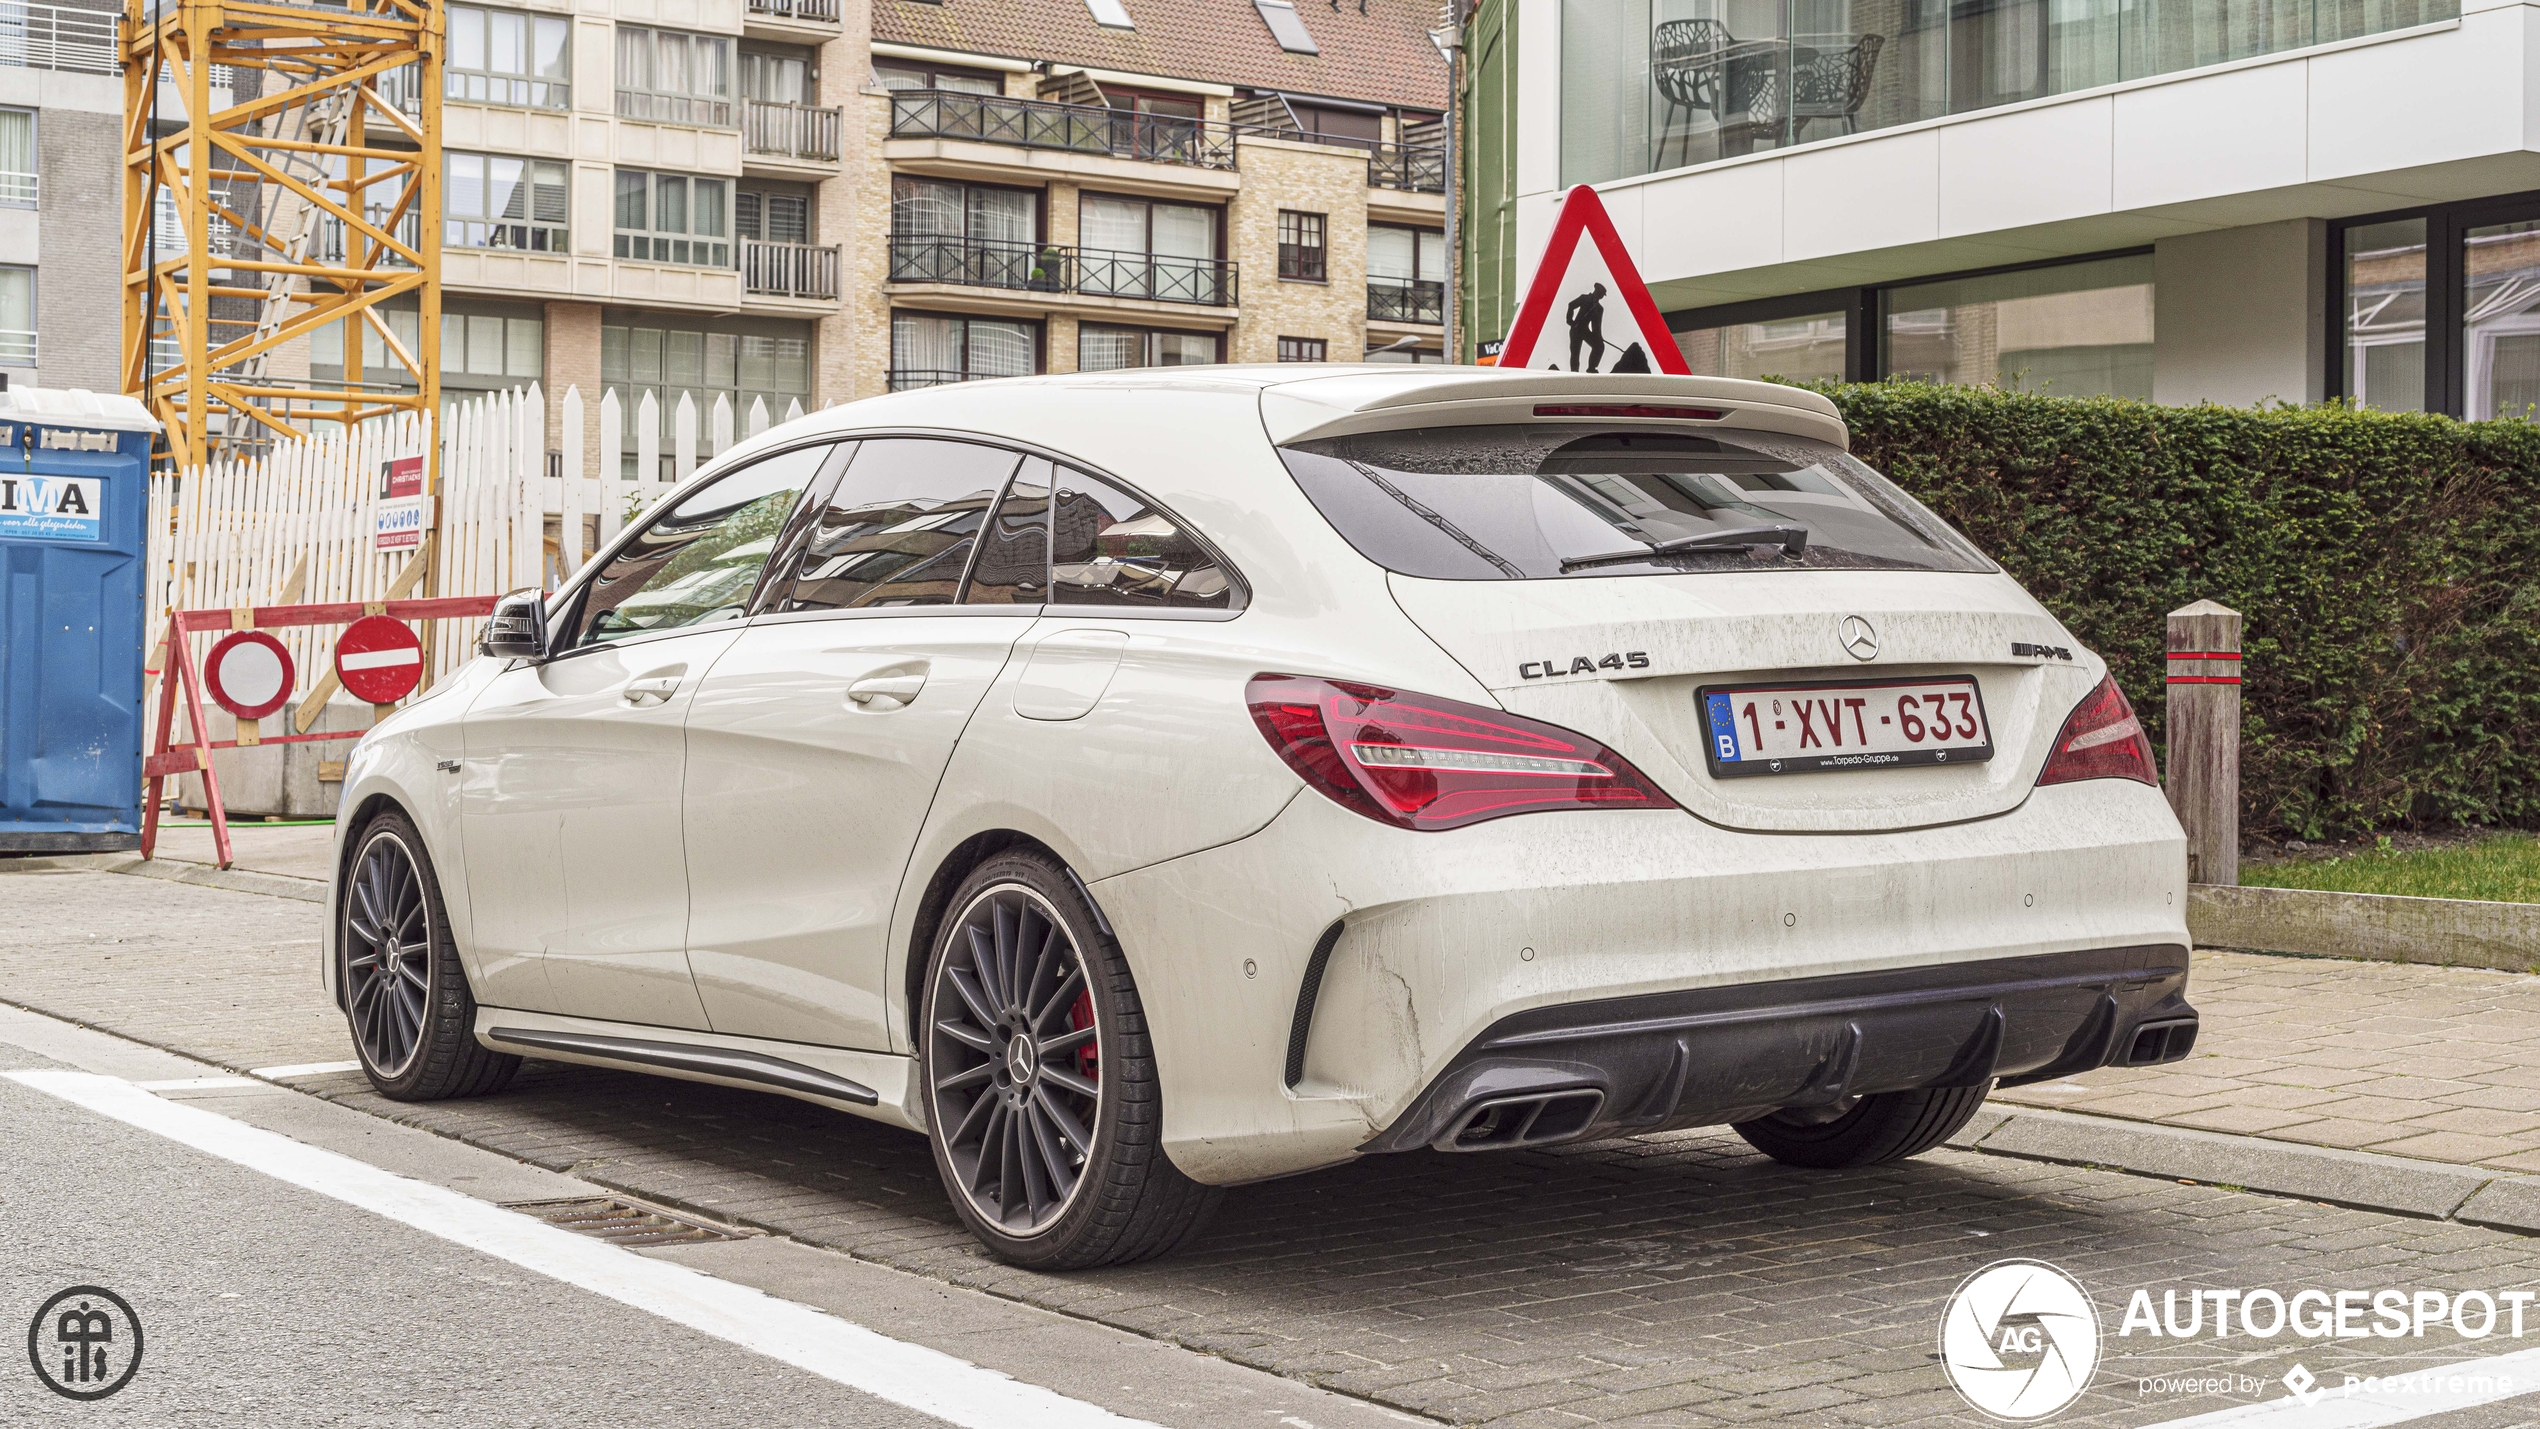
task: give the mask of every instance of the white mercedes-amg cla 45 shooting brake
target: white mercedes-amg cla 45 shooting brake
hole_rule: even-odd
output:
[[[368,734],[349,760],[324,969],[371,1080],[391,1098],[491,1093],[529,1056],[779,1092],[926,1134],[956,1213],[997,1256],[1044,1268],[1116,1263],[1166,1252],[1193,1234],[1225,1187],[1395,1152],[1477,1153],[1720,1123],[1781,1162],[1838,1169],[1920,1153],[1954,1132],[1994,1086],[2181,1058],[2192,1044],[2183,842],[2135,716],[2102,662],[1962,536],[1857,459],[1830,402],[1795,388],[1726,380],[1415,367],[1155,369],[938,387],[836,407],[750,439],[665,496],[557,592],[505,598],[473,662]]]

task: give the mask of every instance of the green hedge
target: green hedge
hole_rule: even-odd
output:
[[[2161,734],[2164,614],[2203,597],[2221,601],[2247,616],[2242,790],[2244,829],[2309,838],[2403,825],[2540,824],[2540,425],[2318,408],[2175,408],[2125,400],[2046,397],[1892,381],[1822,388],[1850,422],[1856,453],[1926,501],[1983,547],[2111,665],[2158,740]]]

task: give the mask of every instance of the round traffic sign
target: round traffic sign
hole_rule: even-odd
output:
[[[212,648],[205,662],[204,675],[208,691],[219,705],[241,719],[260,719],[284,705],[295,682],[295,669],[289,653],[279,641],[264,631],[240,631],[229,634]]]
[[[377,704],[393,703],[414,690],[421,679],[422,651],[418,635],[401,620],[373,614],[352,622],[339,638],[335,651],[335,669],[342,686],[356,697]]]

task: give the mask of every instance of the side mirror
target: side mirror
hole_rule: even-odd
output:
[[[481,654],[495,658],[543,658],[547,653],[547,620],[544,594],[531,588],[499,598],[487,622],[478,647]]]

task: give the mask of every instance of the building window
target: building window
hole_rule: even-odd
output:
[[[2372,4],[2298,6],[2067,4],[2060,0],[1988,0],[1985,4],[1942,6],[1923,0],[1797,0],[1785,5],[1651,3],[1647,0],[1577,0],[1559,7],[1559,183],[1593,183],[1950,116],[2458,18],[2461,0],[2378,0]]]
[[[2419,217],[2345,229],[2345,393],[2357,405],[2384,411],[2411,412],[2427,410],[2427,219]]]
[[[442,319],[441,368],[444,378],[508,379],[489,382],[465,382],[466,387],[502,386],[541,380],[543,376],[543,321],[533,317],[512,317],[474,313],[445,313]]]
[[[1446,258],[1443,232],[1372,224],[1368,230],[1368,319],[1375,321],[1443,324],[1444,317]]]
[[[1282,210],[1277,215],[1278,275],[1281,279],[1319,282],[1327,280],[1326,247],[1326,218],[1324,214]]]
[[[40,193],[35,111],[21,108],[0,108],[0,206],[37,207]]]
[[[1883,296],[1883,372],[1918,380],[1998,387],[2055,396],[2114,396],[2150,400],[2153,389],[2153,259],[2146,253],[1887,289]]]
[[[665,320],[631,317],[626,321],[604,321],[602,332],[602,382],[620,397],[621,473],[630,479],[637,475],[637,432],[641,399],[649,392],[658,404],[658,481],[673,480],[672,422],[682,395],[695,402],[701,443],[711,432],[712,409],[718,396],[730,402],[736,436],[748,434],[751,406],[763,403],[771,423],[784,421],[794,405],[807,403],[809,396],[809,325],[761,319],[722,319],[723,331],[668,326]],[[752,331],[733,331],[745,323]]]
[[[34,368],[37,361],[35,288],[36,270],[30,267],[0,267],[0,367]]]
[[[2470,420],[2509,418],[2540,421],[2540,220],[2525,220],[2468,227],[2464,237],[2463,268],[2466,298],[2460,309],[2465,316],[2461,363],[2465,401],[2463,415]]]
[[[559,254],[567,253],[567,219],[570,207],[568,169],[562,162],[456,152],[445,155],[444,174],[445,244],[458,247],[502,249]]]
[[[1220,211],[1209,207],[1086,193],[1080,197],[1077,291],[1089,294],[1141,297],[1223,306],[1233,301],[1232,271],[1220,260]]]
[[[444,95],[448,100],[562,110],[570,107],[569,20],[555,16],[540,16],[454,5],[447,11],[448,45]]]
[[[799,56],[745,50],[741,56],[743,97],[764,103],[803,105],[811,102],[810,69],[808,61]]]
[[[412,391],[417,387],[413,373],[390,350],[376,326],[357,318],[321,326],[311,333],[310,360],[313,374],[329,380],[340,380],[344,365],[344,328],[347,321],[360,331],[363,382],[381,389]],[[409,354],[420,353],[420,317],[415,306],[390,307],[383,303],[378,310],[397,343]],[[449,320],[445,315],[445,341]]]
[[[970,380],[1029,375],[1038,371],[1039,323],[1021,320],[977,318],[900,310],[892,315],[891,389],[900,390]]]
[[[741,238],[772,243],[805,244],[809,242],[808,198],[801,194],[744,190],[736,195],[736,233]]]
[[[1277,361],[1282,362],[1304,362],[1319,363],[1326,360],[1327,344],[1324,339],[1282,336],[1277,339]]]
[[[1839,310],[1681,330],[1673,336],[1694,375],[1746,378],[1778,377],[1799,380],[1845,380],[1847,374],[1848,312]]]
[[[1102,326],[1088,323],[1079,326],[1078,370],[1089,372],[1149,367],[1216,364],[1219,360],[1219,338],[1215,334]]]
[[[1445,356],[1441,349],[1412,346],[1402,347],[1388,345],[1380,348],[1370,348],[1363,354],[1363,360],[1370,363],[1414,365],[1419,364],[1444,364]]]
[[[733,127],[732,86],[733,41],[726,37],[620,25],[616,29],[617,112],[620,117],[710,127]]]
[[[617,257],[652,262],[723,268],[733,267],[729,218],[730,180],[719,178],[665,174],[620,168],[616,173],[614,253]]]
[[[1032,191],[897,174],[893,180],[890,281],[946,283],[1058,291],[1065,266],[1055,252],[1044,258],[1039,242],[1039,193]]]
[[[992,95],[1003,94],[1002,77],[996,73],[958,69],[904,60],[875,61],[872,70],[875,80],[883,87],[892,91],[930,90]]]

